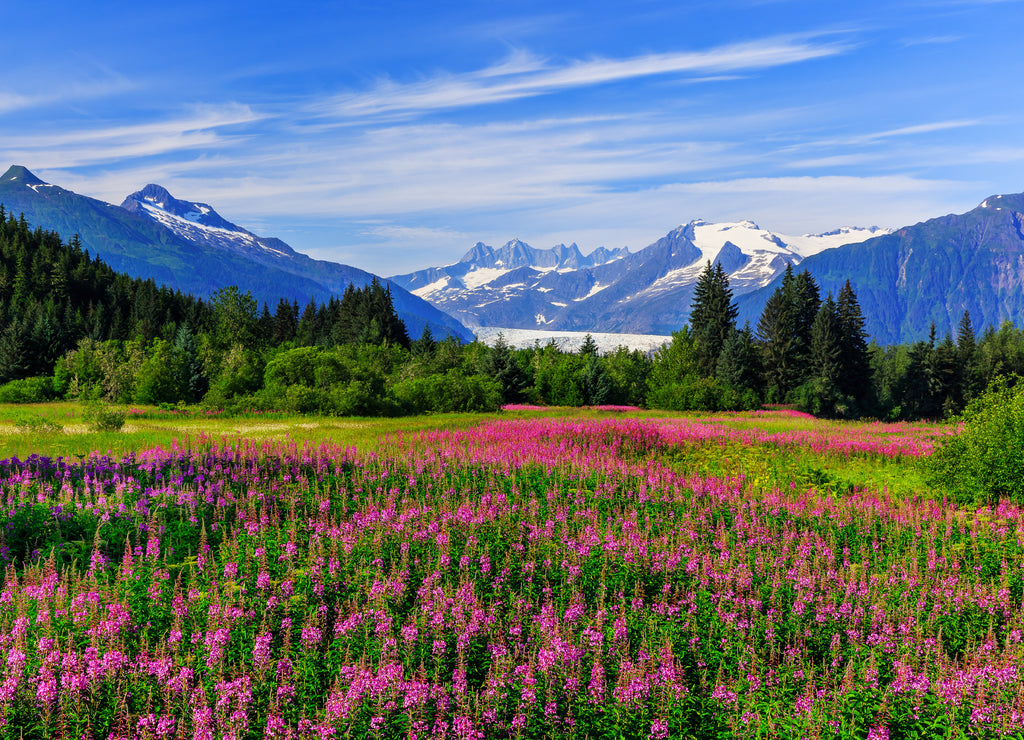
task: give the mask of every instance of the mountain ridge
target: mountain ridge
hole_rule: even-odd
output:
[[[0,200],[11,213],[21,212],[34,227],[55,231],[67,240],[77,233],[84,247],[118,271],[134,276],[154,279],[160,284],[203,298],[230,284],[250,292],[259,302],[274,306],[282,298],[304,305],[310,301],[324,302],[343,293],[350,283],[363,288],[377,276],[354,267],[316,260],[297,252],[279,239],[259,237],[221,217],[211,206],[177,199],[159,185],[150,185],[128,197],[123,208],[43,182],[22,165],[13,165],[0,179]],[[469,341],[474,335],[453,318],[381,276],[380,282],[391,287],[394,308],[415,338],[427,324],[438,337],[450,334]],[[185,207],[199,214],[192,221],[176,213]],[[154,207],[159,201],[171,209]]]
[[[965,311],[970,314],[975,329],[996,328],[1006,320],[1024,326],[1024,194],[992,195],[964,214],[948,214],[920,222],[839,250],[826,251],[809,257],[800,265],[816,278],[823,298],[830,292],[835,296],[848,278],[852,283],[864,314],[869,335],[881,344],[927,339],[933,323],[938,337],[954,333]],[[755,322],[765,300],[777,283],[739,298],[740,319]]]
[[[751,221],[713,224],[696,218],[677,227],[641,251],[597,249],[581,261],[579,247],[559,245],[548,250],[535,249],[516,238],[497,250],[479,242],[456,263],[395,276],[391,279],[472,327],[496,326],[522,329],[667,334],[680,328],[687,321],[694,283],[707,262],[720,262],[729,274],[734,290],[738,295],[764,287],[790,264],[797,264],[810,255],[857,238],[866,238],[883,230],[843,228],[820,235],[784,237],[762,229]],[[558,254],[567,255],[561,262],[552,262]]]

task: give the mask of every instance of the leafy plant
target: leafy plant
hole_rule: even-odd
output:
[[[56,433],[61,432],[65,429],[62,424],[38,414],[31,416],[23,417],[17,420],[14,427],[20,432],[27,433]]]
[[[118,432],[123,428],[127,414],[124,410],[100,403],[92,403],[87,405],[83,413],[83,419],[90,430],[96,432]]]
[[[932,457],[932,483],[962,501],[996,502],[1001,498],[1009,498],[1019,503],[1024,502],[1024,384],[1018,376],[998,377],[980,397],[971,402],[957,420],[963,425],[960,433],[945,440]]]

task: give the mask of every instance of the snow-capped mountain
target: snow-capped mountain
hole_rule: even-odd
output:
[[[472,327],[496,326],[525,329],[602,331],[664,334],[680,328],[687,320],[694,284],[707,263],[721,262],[736,296],[764,287],[785,270],[786,266],[823,251],[889,232],[878,228],[844,228],[824,234],[790,237],[762,229],[752,222],[717,223],[695,220],[680,226],[640,252],[632,253],[626,248],[611,250],[602,248],[584,257],[575,244],[541,251],[515,239],[499,249],[478,243],[457,263],[390,278],[395,282]]]
[[[0,177],[0,201],[10,213],[21,213],[33,227],[55,231],[65,240],[77,235],[83,247],[113,268],[134,277],[151,278],[161,285],[205,298],[220,288],[236,285],[273,309],[281,298],[304,305],[312,299],[319,303],[341,295],[350,283],[362,288],[376,277],[355,267],[313,259],[296,251],[279,239],[260,237],[222,218],[210,205],[178,200],[161,187],[152,184],[125,199],[121,207],[90,198],[42,181],[23,166],[13,166]],[[414,339],[429,325],[437,338],[451,334],[467,341],[474,336],[465,327],[430,304],[391,283],[394,307]]]
[[[261,238],[243,228],[224,219],[209,204],[177,200],[162,186],[150,184],[141,190],[128,196],[121,204],[121,208],[156,221],[181,238],[252,257],[294,258],[297,254],[289,245],[276,238]]]

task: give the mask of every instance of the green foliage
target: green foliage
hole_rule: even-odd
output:
[[[624,346],[619,346],[612,352],[601,358],[611,388],[607,401],[608,403],[624,405],[641,406],[646,403],[647,381],[651,368],[651,360],[639,350],[631,350]]]
[[[678,411],[700,410],[705,411],[744,410],[760,407],[760,401],[756,392],[749,389],[744,391],[731,386],[724,385],[712,378],[689,375],[678,382],[652,388],[647,399],[649,408]]]
[[[0,403],[40,403],[54,399],[57,395],[54,386],[54,379],[50,377],[31,377],[12,381],[0,386]]]
[[[124,410],[99,402],[92,402],[86,406],[83,412],[83,419],[90,431],[99,432],[118,432],[123,428],[127,415]]]
[[[17,418],[15,425],[16,430],[23,433],[38,434],[49,434],[61,432],[65,429],[61,424],[40,414]]]
[[[395,384],[392,389],[392,394],[403,411],[410,413],[436,412],[441,413],[487,411],[494,411],[501,405],[502,399],[501,387],[494,379],[481,375],[473,375],[467,376],[458,371],[409,379]]]
[[[1019,504],[1024,503],[1024,382],[1017,376],[996,379],[982,395],[970,403],[957,420],[963,425],[960,433],[945,440],[931,458],[932,484],[958,500],[994,503],[1003,498],[1008,498]]]
[[[526,398],[531,379],[526,369],[519,363],[517,355],[506,342],[503,335],[499,333],[494,345],[488,349],[482,363],[483,373],[492,379],[500,389],[502,403],[517,403],[522,401]]]
[[[136,380],[135,400],[140,403],[148,404],[173,403],[182,398],[180,358],[173,345],[163,340],[157,340],[141,364]]]
[[[761,385],[762,371],[761,358],[753,339],[753,334],[748,323],[743,330],[733,331],[726,339],[718,360],[715,376],[720,383],[744,393],[750,391],[757,395]]]
[[[790,264],[786,269],[780,285],[767,300],[757,326],[757,338],[761,350],[767,399],[773,402],[786,402],[793,389],[810,379],[812,372],[811,349],[813,325],[821,303],[818,285],[807,270],[795,275]]]
[[[240,344],[234,344],[226,353],[221,363],[219,372],[210,384],[210,388],[203,400],[209,406],[222,407],[233,397],[254,393],[262,387],[264,365],[261,355],[253,349],[248,349]]]
[[[727,338],[736,329],[735,325],[738,309],[732,300],[732,294],[727,274],[719,261],[712,265],[710,260],[696,282],[690,315],[690,325],[693,336],[696,358],[702,375],[706,377],[713,375],[717,366],[719,356]]]

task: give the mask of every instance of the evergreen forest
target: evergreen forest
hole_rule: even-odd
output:
[[[389,290],[376,281],[323,303],[262,305],[235,287],[222,288],[204,300],[117,273],[83,249],[77,237],[64,244],[57,233],[36,228],[0,207],[0,402],[31,402],[58,399],[165,405],[193,404],[232,411],[259,410],[365,416],[491,410],[510,404],[573,406],[619,405],[674,410],[738,410],[783,403],[817,415],[836,418],[937,419],[958,414],[996,378],[1024,375],[1024,332],[1009,323],[977,332],[965,312],[955,336],[932,333],[926,341],[882,347],[869,340],[853,285],[847,283],[837,295],[822,295],[811,273],[789,268],[764,307],[756,327],[740,326],[727,275],[720,264],[707,264],[696,285],[689,326],[682,326],[660,350],[649,354],[623,347],[602,354],[589,335],[574,352],[549,343],[516,350],[500,339],[493,346],[434,337],[429,328],[412,340],[394,310]]]

